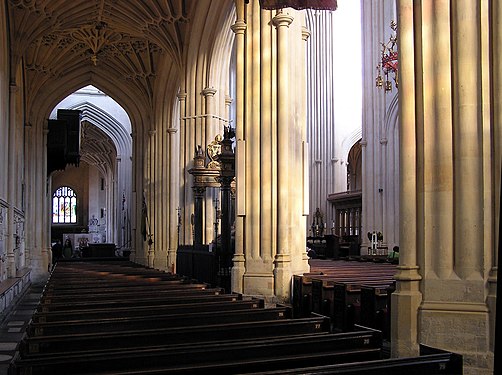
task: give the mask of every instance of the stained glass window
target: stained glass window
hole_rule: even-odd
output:
[[[76,211],[77,207],[77,196],[71,187],[63,186],[58,188],[53,195],[53,211],[52,222],[56,224],[69,224],[76,223],[77,221]]]

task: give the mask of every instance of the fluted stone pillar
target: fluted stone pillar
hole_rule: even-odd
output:
[[[49,215],[38,216],[38,213],[43,212],[48,203],[48,199],[41,199],[40,196],[47,197],[46,193],[48,188],[47,183],[46,154],[46,145],[48,130],[47,125],[47,121],[38,123],[37,126],[29,126],[26,133],[26,143],[32,146],[25,149],[25,159],[30,161],[26,167],[25,173],[26,181],[26,201],[31,202],[32,206],[28,215],[26,223],[29,253],[29,265],[32,270],[32,280],[44,280],[48,274],[49,265],[51,260],[50,253],[50,239],[47,238],[50,233],[47,219]]]
[[[16,169],[17,164],[16,157],[16,96],[19,88],[14,84],[10,84],[10,88],[9,129],[9,138],[7,142],[9,150],[8,155],[9,162],[7,174],[10,178],[8,180],[8,198],[9,206],[7,213],[7,234],[5,247],[7,258],[7,265],[8,277],[16,277],[15,256],[14,252],[15,244],[15,215],[14,211],[15,207],[16,185],[18,172]]]
[[[132,144],[133,166],[134,170],[132,182],[132,207],[130,212],[131,214],[131,247],[130,260],[140,263],[138,259],[139,252],[138,252],[140,241],[140,230],[139,226],[141,214],[141,193],[137,193],[141,191],[138,181],[141,180],[135,175],[142,176],[139,173],[139,168],[143,165],[138,151],[141,147],[138,141],[138,132],[134,130],[131,134]]]
[[[435,248],[436,256],[428,255],[426,259],[438,280],[454,277],[453,272],[453,219],[453,176],[451,172],[453,168],[452,152],[451,145],[453,141],[451,90],[451,77],[450,50],[449,39],[445,39],[440,42],[431,42],[424,46],[424,53],[428,58],[425,63],[424,76],[426,97],[424,115],[424,173],[426,177],[424,183],[424,202],[432,228],[441,228],[441,231],[435,230],[428,230],[425,234],[426,246]],[[434,2],[434,8],[427,12],[426,17],[430,17],[429,21],[439,35],[449,35],[449,19],[443,16],[449,12],[448,2]],[[444,63],[436,63],[440,60]],[[428,35],[429,40],[432,35]]]
[[[498,1],[491,2],[492,12],[491,23],[490,27],[493,41],[492,45],[493,71],[493,118],[494,124],[502,124],[502,24],[502,2]],[[488,281],[488,291],[487,304],[489,308],[493,313],[490,316],[490,330],[495,333],[495,326],[496,308],[498,261],[498,250],[497,245],[500,241],[500,233],[496,229],[495,236],[495,245],[491,254],[492,264]],[[500,177],[502,170],[502,152],[495,156],[494,165],[494,189],[495,204],[493,205],[495,220],[494,229],[500,228],[500,201],[496,197],[500,197],[501,183]],[[494,141],[494,150],[502,150],[502,126],[495,126],[493,135]],[[495,338],[491,336],[490,345],[490,350],[494,352]],[[501,360],[498,364],[502,364]],[[498,342],[501,342],[499,338]]]
[[[369,194],[367,194],[364,188],[366,186],[366,182],[370,177],[365,172],[372,169],[367,167],[369,157],[368,154],[368,142],[364,139],[360,141],[361,147],[361,151],[362,157],[361,166],[363,191],[361,195],[361,202],[363,210],[367,210],[371,206],[373,202],[370,198]],[[370,243],[366,234],[372,226],[368,225],[374,221],[369,218],[370,215],[363,212],[361,216],[361,244],[360,251],[361,255],[368,255],[368,247],[370,247]]]
[[[280,203],[277,212],[277,253],[275,257],[275,267],[274,271],[275,283],[275,295],[289,296],[289,285],[291,274],[290,266],[291,237],[292,229],[291,224],[291,214],[289,204],[289,174],[290,172],[288,167],[290,155],[289,148],[290,143],[289,122],[289,98],[290,92],[287,66],[289,61],[288,58],[287,34],[289,26],[293,21],[293,17],[286,13],[278,12],[272,20],[273,24],[277,29],[277,63],[278,85],[277,89],[278,103],[277,113],[278,161],[278,177],[277,181],[278,187],[278,191],[277,198]]]
[[[493,112],[495,124],[502,124],[502,2],[498,1],[491,2],[492,10],[492,18],[491,30],[493,41],[492,45],[493,67]],[[502,169],[502,152],[495,156],[494,162],[495,184],[495,198],[500,196],[501,185],[502,181],[497,179],[497,173],[500,173]],[[494,148],[498,150],[502,150],[502,126],[497,126],[494,130]],[[495,250],[493,255],[494,259],[494,265],[498,264],[497,251]],[[496,202],[494,207],[497,213],[500,209],[500,202]],[[497,218],[495,228],[499,228],[499,223],[500,217]],[[500,240],[496,234],[496,244]]]
[[[393,356],[418,355],[418,308],[421,301],[421,294],[419,290],[419,282],[421,278],[418,273],[417,258],[417,232],[418,228],[417,193],[417,141],[416,136],[417,128],[415,108],[415,101],[416,93],[414,72],[415,66],[413,16],[413,0],[404,0],[399,2],[398,9],[399,31],[398,36],[399,60],[399,78],[400,86],[399,90],[400,114],[400,197],[400,236],[401,240],[400,251],[400,263],[395,278],[397,282],[396,289],[391,298],[392,313],[391,320],[391,348]]]
[[[231,284],[232,291],[242,293],[244,288],[243,281],[245,270],[244,241],[245,194],[245,172],[241,172],[245,170],[245,149],[244,126],[244,102],[245,98],[244,91],[245,44],[245,37],[247,26],[244,19],[245,7],[244,0],[235,0],[236,12],[237,17],[236,22],[231,26],[232,30],[235,34],[236,52],[236,122],[235,126],[237,147],[235,151],[236,157],[236,169],[240,171],[239,176],[236,180],[236,199],[237,203],[236,207],[235,240],[235,251],[233,261]]]
[[[206,146],[213,141],[212,135],[217,134],[221,135],[222,131],[215,126],[213,117],[214,113],[214,95],[216,94],[217,90],[211,87],[207,87],[201,92],[205,99],[206,116],[205,121],[205,132]],[[215,189],[208,189],[206,192],[204,210],[204,243],[209,243],[213,237],[215,239],[214,226],[210,224],[213,223],[215,214],[213,205],[212,204],[213,196],[216,194]]]
[[[362,204],[361,227],[361,254],[367,254],[370,242],[366,233],[375,231],[382,232],[385,245],[391,249],[396,245],[400,245],[398,232],[399,228],[399,202],[396,198],[398,194],[398,178],[399,174],[397,148],[398,141],[397,120],[397,90],[394,86],[389,92],[375,86],[375,67],[381,59],[382,48],[381,44],[388,42],[390,37],[395,34],[390,25],[391,21],[396,21],[395,10],[395,1],[379,0],[363,0],[361,4],[363,31],[363,50],[362,54],[363,62],[363,94],[362,117],[361,165]]]
[[[185,119],[187,114],[186,105],[187,93],[183,91],[180,91],[177,96],[180,108],[180,140],[188,140],[189,144],[186,144],[184,148],[184,154],[179,160],[180,180],[186,185],[191,186],[191,177],[187,170],[186,165],[193,159],[194,146],[194,142],[191,142],[191,137],[192,133],[188,125],[189,122]],[[180,200],[179,198],[180,206],[183,210],[182,214],[182,223],[179,243],[189,244],[192,238],[190,221],[192,212],[190,208],[193,207],[193,194],[191,189],[184,189],[180,186]]]
[[[155,244],[154,229],[151,225],[152,221],[151,219],[154,215],[155,209],[153,202],[152,196],[154,193],[154,187],[153,183],[154,179],[156,162],[155,161],[155,145],[157,130],[149,130],[146,139],[147,144],[146,147],[146,153],[147,157],[145,161],[146,183],[148,184],[146,187],[147,192],[146,197],[148,212],[146,227],[147,233],[147,237],[144,246],[147,256],[147,266],[154,268],[155,248]]]
[[[25,219],[25,255],[27,266],[33,267],[33,239],[31,231],[33,218],[28,214]],[[25,200],[27,201],[31,198],[29,193],[26,188],[30,183],[33,179],[33,169],[25,167],[24,175],[25,195]],[[29,144],[29,140],[30,140],[32,136],[33,126],[29,123],[25,124],[24,137],[25,137],[24,142]],[[24,155],[25,160],[31,160],[31,151],[26,151]],[[47,268],[44,268],[44,273],[48,268],[49,263],[50,265],[50,259],[47,259]]]
[[[482,203],[483,194],[482,187],[482,124],[479,117],[481,113],[481,75],[479,58],[481,51],[479,41],[480,37],[478,5],[470,0],[459,0],[451,3],[454,30],[453,51],[456,55],[453,65],[455,80],[453,86],[453,105],[455,110],[454,133],[458,135],[454,139],[454,144],[455,212],[455,244],[460,244],[456,248],[455,266],[457,275],[463,279],[482,279],[480,264],[481,258],[475,249],[482,248],[483,243],[482,239],[483,233],[480,224],[483,218]]]
[[[176,256],[178,241],[178,234],[177,230],[178,220],[177,211],[179,199],[179,174],[178,176],[179,149],[176,136],[178,129],[176,128],[168,128],[167,131],[169,135],[169,213],[169,246],[167,258],[167,266],[169,271],[174,272],[176,263]]]
[[[237,186],[236,209],[237,213],[236,228],[236,252],[234,256],[233,291],[241,287],[244,293],[262,295],[289,301],[292,272],[305,272],[309,268],[304,258],[305,246],[305,220],[303,209],[303,183],[305,132],[305,99],[303,95],[291,92],[290,81],[301,92],[305,85],[305,64],[290,52],[298,50],[303,46],[302,35],[301,13],[293,10],[275,13],[261,9],[257,0],[253,0],[244,6],[242,2],[237,2],[237,21],[233,26],[237,42],[236,113],[237,117],[236,130],[236,182]]]
[[[400,115],[400,232],[401,244],[396,291],[392,296],[392,354],[400,356],[417,353],[417,342],[463,354],[465,374],[492,374],[493,364],[494,310],[494,296],[490,297],[490,273],[495,263],[494,223],[498,212],[494,212],[495,181],[500,179],[500,171],[493,168],[500,160],[500,151],[488,135],[499,134],[498,111],[498,64],[493,64],[501,37],[496,20],[500,15],[500,7],[466,0],[433,1],[417,3],[410,0],[398,1],[398,35],[400,80],[399,93]]]

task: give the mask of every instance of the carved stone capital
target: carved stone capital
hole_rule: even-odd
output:
[[[289,25],[293,22],[294,18],[288,14],[282,13],[278,13],[277,15],[272,18],[272,23],[276,28],[283,27],[289,27]]]
[[[245,22],[241,20],[237,20],[231,27],[231,30],[236,34],[240,34],[244,35],[247,28],[247,26]]]
[[[208,87],[202,90],[202,94],[206,97],[210,96],[214,96],[214,95],[217,91],[217,90],[213,88]]]

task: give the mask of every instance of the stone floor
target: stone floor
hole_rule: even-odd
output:
[[[43,287],[43,284],[31,284],[12,309],[4,318],[1,322],[0,327],[0,375],[7,375],[9,365],[16,351],[17,346],[23,335],[26,327],[40,299]]]

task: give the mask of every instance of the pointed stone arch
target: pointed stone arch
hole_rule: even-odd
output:
[[[129,249],[130,227],[131,213],[129,207],[132,200],[132,182],[133,178],[132,151],[132,138],[130,132],[131,125],[126,112],[111,98],[99,91],[95,92],[90,91],[86,93],[84,88],[59,103],[57,107],[80,110],[82,114],[82,145],[81,150],[82,160],[95,167],[106,181],[106,212],[107,238],[112,239],[120,249]],[[58,108],[54,108],[51,117],[55,117]]]
[[[361,191],[362,187],[361,173],[362,171],[362,152],[361,139],[359,139],[351,148],[348,154],[347,161],[347,191]]]

